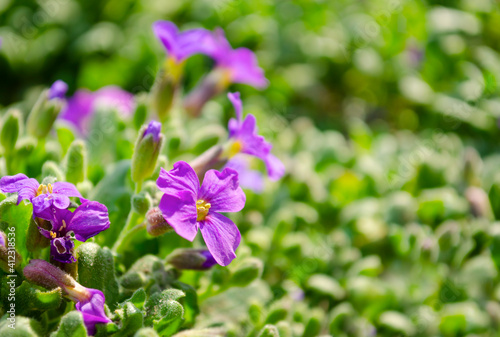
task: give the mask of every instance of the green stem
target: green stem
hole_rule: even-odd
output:
[[[112,250],[117,253],[118,253],[122,252],[126,242],[130,240],[129,239],[128,237],[133,229],[135,229],[137,220],[139,218],[139,214],[138,214],[131,209],[128,215],[125,225],[119,235],[118,238],[113,246]]]
[[[209,298],[217,295],[221,293],[230,288],[230,287],[226,285],[226,286],[221,285],[216,291],[212,291],[213,289],[213,283],[210,283],[210,284],[204,292],[198,296],[198,299],[199,303],[200,303]]]

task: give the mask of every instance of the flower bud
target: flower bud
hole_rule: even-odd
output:
[[[151,176],[154,171],[163,142],[164,137],[161,133],[161,123],[152,120],[147,126],[143,126],[139,132],[139,136],[136,142],[132,162],[132,180],[137,183],[139,183]]]
[[[64,181],[64,175],[61,169],[56,162],[52,161],[47,161],[43,164],[42,169],[42,178],[49,177],[54,177],[56,181]]]
[[[223,147],[219,145],[215,145],[207,150],[199,156],[189,163],[194,170],[201,182],[205,174],[208,170],[213,169],[219,169],[223,167],[227,161],[227,159],[222,159]]]
[[[200,114],[203,107],[208,101],[222,92],[229,86],[231,80],[226,70],[218,68],[209,73],[201,82],[198,86],[193,89],[184,99],[184,107],[188,114],[194,117],[198,117]]]
[[[7,273],[11,273],[14,271],[11,269],[15,269],[21,264],[22,258],[9,241],[7,236],[4,232],[0,231],[0,268]]]
[[[184,62],[178,63],[173,58],[168,58],[163,67],[159,72],[151,90],[151,101],[153,108],[161,121],[164,122],[168,117],[179,85],[179,81],[182,76],[184,67]]]
[[[87,150],[85,142],[81,140],[76,140],[72,142],[64,159],[64,163],[63,164],[66,176],[65,177],[65,181],[75,184],[82,182],[86,179],[87,169]]]
[[[275,325],[268,324],[263,327],[258,336],[261,337],[279,337],[280,335],[278,330]]]
[[[148,108],[146,102],[144,102],[144,99],[142,95],[137,98],[137,104],[133,117],[133,124],[135,129],[138,131],[145,122],[148,114]]]
[[[22,133],[21,129],[22,127],[22,119],[21,112],[16,109],[12,109],[7,112],[2,121],[2,125],[0,133],[0,142],[3,148],[5,153],[11,153],[15,149],[18,138],[20,133]]]
[[[152,202],[151,198],[149,194],[145,192],[141,192],[132,196],[132,206],[134,211],[139,214],[142,215],[146,214],[146,213],[150,208],[152,204]]]
[[[65,103],[64,97],[67,90],[67,84],[59,80],[54,83],[49,90],[44,90],[32,109],[28,117],[27,124],[27,129],[30,134],[39,139],[45,137],[50,131],[55,120],[62,109]]]
[[[231,286],[243,287],[247,286],[253,281],[258,278],[259,278],[262,273],[263,269],[263,265],[262,261],[256,258],[250,257],[238,264],[234,270],[232,270],[230,282]]]
[[[176,249],[166,258],[167,262],[173,266],[178,269],[201,270],[205,270],[209,269],[214,266],[216,262],[212,255],[208,250],[204,249]]]
[[[174,229],[167,223],[158,207],[156,207],[149,210],[146,215],[147,225],[147,231],[150,235],[155,236],[160,236]]]

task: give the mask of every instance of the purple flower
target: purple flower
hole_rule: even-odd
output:
[[[18,205],[23,200],[29,200],[33,205],[33,216],[42,218],[50,216],[49,208],[54,207],[57,209],[65,209],[69,207],[70,203],[69,197],[78,197],[82,200],[84,200],[81,195],[73,184],[66,182],[56,182],[53,184],[39,184],[37,180],[33,178],[29,178],[25,175],[20,173],[13,176],[5,176],[0,179],[0,190],[5,193],[18,193]]]
[[[246,188],[251,190],[257,193],[261,193],[264,188],[264,180],[261,173],[255,170],[249,168],[250,164],[248,160],[242,156],[237,155],[232,158],[226,163],[225,167],[231,168],[238,172],[239,183],[242,188]]]
[[[206,258],[206,261],[202,264],[201,269],[209,269],[214,266],[217,262],[211,253],[207,250],[204,250],[199,253],[202,255]]]
[[[58,80],[53,83],[48,92],[48,98],[51,99],[57,98],[60,99],[64,99],[68,89],[68,85],[63,81],[62,80]]]
[[[222,29],[219,29],[214,32],[214,41],[210,51],[210,55],[216,62],[218,68],[225,70],[229,80],[229,82],[247,84],[259,88],[265,88],[268,84],[268,80],[264,77],[264,72],[258,65],[257,59],[254,53],[250,50],[246,48],[242,48],[232,49]]]
[[[143,134],[143,138],[144,138],[148,135],[151,134],[153,137],[154,142],[157,143],[159,140],[161,132],[162,124],[159,122],[155,121],[151,121],[148,125],[146,129]]]
[[[234,107],[236,114],[236,119],[232,118],[228,123],[229,135],[231,141],[228,151],[228,155],[230,158],[239,153],[245,153],[260,158],[266,164],[268,175],[272,180],[278,180],[284,175],[285,169],[283,164],[278,158],[271,154],[272,145],[264,140],[263,136],[258,135],[258,130],[256,124],[256,117],[249,113],[243,120],[242,105],[239,92],[235,93],[228,93],[228,97]]]
[[[178,63],[193,55],[198,53],[209,54],[214,48],[214,41],[211,32],[205,29],[192,29],[180,32],[175,24],[169,21],[157,21],[152,26],[154,34],[160,40],[167,51],[170,57],[174,59]]]
[[[84,323],[86,327],[88,335],[94,335],[96,332],[96,324],[106,324],[112,322],[106,315],[104,310],[105,298],[104,294],[100,290],[87,288],[89,295],[83,299],[77,302],[75,306],[77,310],[81,312],[83,317]]]
[[[50,231],[39,227],[40,233],[51,240],[51,256],[54,260],[65,263],[71,263],[76,261],[73,252],[74,246],[73,237],[82,242],[83,242],[103,231],[109,228],[110,223],[106,206],[94,201],[86,201],[72,212],[66,209],[51,208],[51,217],[44,217],[45,220],[51,221],[52,227]]]
[[[210,252],[218,264],[226,266],[236,257],[235,250],[239,245],[241,237],[239,230],[233,222],[218,212],[238,212],[244,207],[246,196],[239,186],[237,172],[227,167],[221,172],[214,170],[210,170],[206,173],[201,187],[195,171],[186,163],[181,161],[174,164],[173,170],[167,171],[162,168],[157,183],[158,188],[164,193],[159,205],[165,219],[179,235],[188,240],[193,241],[199,228]]]
[[[131,115],[135,108],[134,95],[115,86],[106,86],[95,92],[93,92],[83,89],[78,90],[69,100],[65,108],[60,114],[60,118],[67,121],[75,126],[80,133],[85,134],[88,132],[89,125],[94,113],[98,107],[102,107],[110,109],[116,109],[119,113],[127,116]]]
[[[7,237],[5,233],[1,231],[0,232],[0,246],[6,247],[7,239]]]

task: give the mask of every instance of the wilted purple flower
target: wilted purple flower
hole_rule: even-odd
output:
[[[174,59],[178,63],[195,54],[200,53],[208,54],[214,47],[214,43],[212,35],[210,31],[201,28],[188,30],[180,32],[175,24],[169,21],[157,21],[152,26],[154,34],[160,40],[167,51],[169,57]]]
[[[29,200],[33,205],[33,213],[34,217],[45,217],[50,216],[49,208],[53,206],[58,209],[66,209],[70,205],[70,201],[69,197],[79,197],[82,201],[84,200],[81,195],[73,184],[66,182],[56,182],[53,184],[39,184],[37,180],[33,178],[29,178],[25,175],[21,173],[12,176],[5,176],[0,179],[0,190],[5,193],[18,193],[18,205],[23,200]]]
[[[62,80],[58,80],[53,83],[48,92],[48,98],[51,99],[57,98],[60,99],[64,99],[68,89],[68,85],[63,81]]]
[[[83,89],[78,90],[68,101],[68,103],[65,108],[60,114],[60,118],[69,122],[75,126],[80,133],[85,134],[88,132],[89,125],[94,113],[98,107],[103,107],[109,109],[115,109],[121,114],[126,116],[131,115],[135,108],[134,96],[130,93],[116,86],[106,86],[95,92],[93,92]]]
[[[258,135],[258,130],[256,124],[256,117],[249,113],[243,120],[242,104],[239,92],[234,93],[228,93],[228,97],[234,107],[236,114],[236,119],[232,118],[228,123],[229,135],[231,142],[228,151],[228,155],[230,158],[239,153],[245,153],[259,158],[265,162],[270,179],[277,180],[281,178],[285,171],[284,166],[278,158],[271,154],[272,145],[264,140],[263,136]]]
[[[241,48],[233,49],[228,42],[222,29],[219,29],[214,32],[214,41],[211,47],[210,55],[216,62],[217,68],[222,69],[228,78],[228,82],[233,83],[241,83],[250,85],[259,88],[265,88],[268,84],[268,80],[264,77],[264,72],[258,65],[257,59],[254,53],[250,50],[246,48]]]
[[[225,166],[233,169],[238,172],[238,176],[239,182],[241,187],[249,189],[257,193],[261,193],[264,188],[264,180],[261,173],[255,170],[249,168],[250,164],[247,159],[240,155],[236,155],[227,162]]]
[[[162,168],[157,183],[158,188],[164,193],[159,205],[165,219],[179,235],[188,240],[193,241],[199,228],[210,252],[218,264],[226,266],[236,257],[235,250],[239,245],[241,237],[239,230],[233,222],[218,212],[238,212],[244,207],[246,196],[239,186],[237,172],[227,167],[221,172],[214,170],[210,170],[206,173],[201,187],[197,176],[191,165],[181,161],[174,164],[174,168],[168,172]]]
[[[82,313],[83,318],[87,331],[88,335],[94,335],[96,332],[96,324],[106,324],[112,322],[106,315],[104,310],[105,298],[104,294],[100,290],[94,289],[86,288],[90,295],[83,298],[76,303],[75,308]]]
[[[105,324],[111,322],[104,312],[104,307],[105,299],[104,295],[100,290],[87,288],[78,283],[69,275],[60,269],[44,260],[32,259],[24,269],[23,273],[26,279],[31,282],[47,289],[51,289],[60,288],[63,295],[76,303],[75,308],[81,312],[89,335],[94,335],[96,331],[95,325],[99,323]]]
[[[65,263],[71,263],[76,261],[73,252],[74,246],[73,237],[82,242],[83,242],[103,231],[109,228],[110,223],[106,206],[94,201],[86,201],[78,207],[72,212],[66,209],[51,208],[50,212],[50,216],[41,217],[51,222],[52,228],[50,231],[39,227],[40,233],[51,240],[51,256],[54,260]]]

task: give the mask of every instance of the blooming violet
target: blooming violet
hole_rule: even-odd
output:
[[[179,235],[188,240],[193,241],[199,228],[210,252],[218,264],[226,266],[236,257],[235,252],[240,243],[241,235],[236,225],[228,218],[220,214],[220,212],[239,212],[244,206],[246,198],[238,183],[238,173],[232,169],[227,168],[222,171],[210,170],[206,173],[201,187],[197,176],[191,165],[181,161],[174,164],[174,168],[168,172],[162,168],[157,183],[158,188],[164,193],[159,205],[165,219]]]
[[[84,200],[81,195],[73,184],[66,182],[56,182],[53,184],[39,184],[37,180],[33,178],[29,178],[25,175],[20,173],[13,176],[5,176],[0,179],[0,190],[5,193],[18,193],[18,205],[23,200],[29,200],[33,205],[33,216],[44,218],[52,216],[49,210],[52,206],[56,209],[65,209],[69,207],[70,203],[69,197],[79,197],[82,202]]]
[[[87,288],[89,296],[79,301],[75,304],[75,308],[82,313],[83,318],[87,331],[88,335],[95,335],[96,331],[96,324],[106,324],[112,322],[106,315],[104,309],[105,299],[104,295],[100,290]]]
[[[264,140],[263,136],[258,135],[258,130],[256,124],[256,117],[249,113],[243,120],[242,104],[239,92],[234,93],[228,93],[228,97],[234,107],[236,114],[236,119],[232,118],[228,124],[230,143],[227,154],[230,159],[238,153],[245,153],[260,158],[266,164],[268,175],[272,180],[278,180],[284,175],[285,169],[283,164],[278,158],[271,154],[272,145]]]
[[[65,263],[71,263],[76,261],[73,252],[74,246],[73,237],[83,242],[103,231],[109,228],[110,223],[106,206],[94,201],[86,201],[72,212],[66,209],[51,208],[52,215],[43,218],[51,222],[52,228],[50,231],[39,227],[40,233],[51,240],[51,256],[54,260]]]

